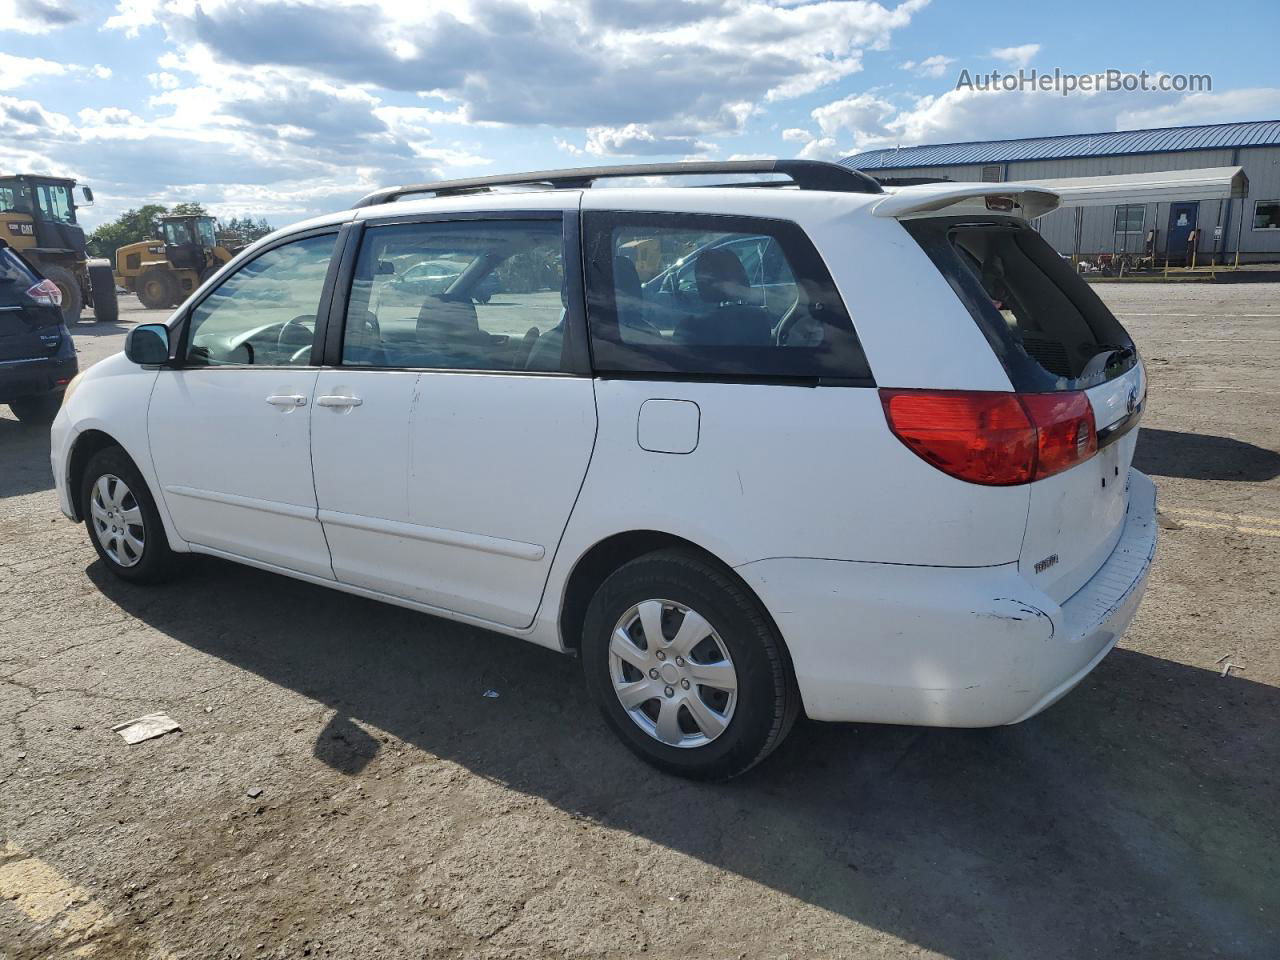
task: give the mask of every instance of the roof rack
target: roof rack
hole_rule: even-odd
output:
[[[365,196],[353,206],[358,208],[390,203],[408,195],[431,194],[436,197],[472,193],[503,186],[530,185],[548,186],[553,189],[586,189],[601,179],[632,177],[740,174],[780,174],[790,177],[793,184],[803,190],[881,194],[880,185],[875,179],[853,168],[823,161],[795,159],[769,160],[696,161],[689,162],[637,164],[554,170],[517,174],[489,176],[383,188]]]

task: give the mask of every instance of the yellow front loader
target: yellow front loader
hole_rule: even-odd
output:
[[[84,305],[92,306],[96,320],[114,322],[119,317],[116,289],[109,261],[88,259],[84,231],[76,222],[75,180],[31,175],[0,176],[0,235],[59,288],[64,321],[71,325],[79,320]],[[92,204],[93,194],[89,187],[80,187],[84,201]]]
[[[217,242],[213,217],[180,215],[159,217],[161,238],[143,240],[118,248],[116,252],[115,281],[119,286],[137,295],[143,306],[149,309],[167,308],[180,303],[209,276],[233,257],[238,250],[238,246]]]

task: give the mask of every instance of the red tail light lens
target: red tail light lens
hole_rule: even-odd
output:
[[[1091,457],[1097,451],[1097,438],[1091,406],[1084,393],[1020,394],[993,392],[943,391],[880,389],[881,400],[890,429],[911,451],[947,474],[972,483],[999,486],[1027,483],[1055,474]]]
[[[62,293],[55,283],[47,279],[43,279],[26,290],[26,295],[39,303],[47,305],[60,307],[62,302]]]

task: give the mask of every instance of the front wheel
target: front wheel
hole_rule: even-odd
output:
[[[111,447],[100,451],[92,457],[83,476],[80,493],[82,514],[93,546],[108,569],[123,580],[150,584],[167,579],[175,572],[176,558],[168,544],[160,516],[144,479],[133,462],[121,448]]]
[[[177,285],[169,272],[162,268],[150,268],[139,276],[137,282],[137,297],[146,309],[162,309],[171,305],[177,292]]]
[[[625,564],[607,578],[589,604],[582,641],[582,659],[588,687],[610,726],[636,755],[667,772],[696,779],[727,779],[745,771],[766,757],[785,738],[799,711],[799,696],[781,638],[757,599],[731,574],[689,550],[673,549],[651,553]]]

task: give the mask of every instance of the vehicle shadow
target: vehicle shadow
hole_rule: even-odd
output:
[[[48,423],[23,423],[11,417],[6,406],[0,405],[0,499],[52,489],[54,484],[49,457],[50,445]]]
[[[801,722],[776,755],[732,784],[695,784],[660,775],[625,753],[582,695],[578,663],[527,643],[203,557],[175,584],[147,590],[119,582],[95,562],[87,576],[120,607],[178,641],[324,704],[335,713],[313,749],[315,758],[348,775],[374,762],[380,743],[359,728],[365,724],[573,814],[671,849],[951,958],[1265,956],[1280,942],[1280,865],[1275,788],[1280,779],[1280,689],[1119,649],[1074,693],[1045,714],[1017,727],[975,732]]]
[[[1280,453],[1233,438],[1143,427],[1135,450],[1134,466],[1145,473],[1163,476],[1192,479],[1263,482],[1280,476]]]

